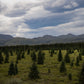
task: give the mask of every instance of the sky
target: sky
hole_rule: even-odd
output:
[[[56,36],[70,33],[75,35],[84,34],[84,0],[0,0],[0,34],[6,34],[11,35],[15,37],[20,37],[33,38],[42,36],[47,35],[51,35]]]

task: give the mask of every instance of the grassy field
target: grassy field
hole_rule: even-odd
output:
[[[30,80],[28,77],[28,73],[29,75],[30,68],[32,64],[31,56],[26,54],[28,53],[25,50],[25,59],[21,59],[18,64],[18,68],[19,72],[18,75],[14,76],[8,76],[8,71],[10,63],[6,63],[0,64],[0,84],[10,84],[7,82],[12,81],[17,81],[21,84],[78,84],[78,80],[82,64],[84,60],[84,56],[82,56],[82,61],[80,61],[80,66],[75,66],[75,60],[74,62],[74,66],[72,67],[71,68],[70,63],[66,63],[65,65],[66,65],[67,72],[65,73],[60,73],[59,71],[61,62],[58,62],[57,58],[58,56],[58,50],[55,50],[55,53],[52,58],[50,55],[49,50],[43,50],[43,51],[45,54],[45,60],[44,65],[37,65],[38,67],[38,69],[40,73],[40,79],[36,80]],[[69,54],[70,56],[71,61],[74,58],[76,61],[76,58],[79,54],[77,50],[75,50],[74,53],[70,54]],[[14,52],[12,57],[11,55],[9,61],[9,62],[14,61],[15,63],[16,59],[16,55]],[[72,80],[69,80],[68,78],[68,74],[71,73],[72,75]],[[62,52],[63,58],[66,54],[66,50],[62,50]],[[51,71],[51,73],[48,73],[48,69],[52,70]],[[37,51],[36,54],[38,53]]]

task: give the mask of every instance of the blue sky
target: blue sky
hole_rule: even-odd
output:
[[[84,0],[0,0],[0,33],[3,34],[8,34],[17,37],[21,37],[32,38],[41,36],[46,35],[52,35],[56,36],[64,34],[66,34],[70,33],[78,35],[80,34],[84,34]]]

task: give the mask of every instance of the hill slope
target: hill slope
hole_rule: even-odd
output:
[[[42,37],[35,38],[31,39],[23,38],[15,37],[15,38],[9,35],[4,35],[0,34],[0,46],[9,45],[32,45],[45,44],[58,43],[65,43],[78,42],[84,42],[84,34],[78,35],[69,34],[65,35],[56,36],[46,35]]]

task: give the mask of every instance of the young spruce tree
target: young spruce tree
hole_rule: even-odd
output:
[[[30,71],[28,77],[29,75],[29,78],[34,80],[40,78],[38,69],[37,68],[35,61],[32,65],[32,67],[30,67]]]
[[[59,50],[58,59],[59,62],[62,61],[63,57],[62,56],[61,50]]]
[[[14,64],[12,61],[9,67],[8,75],[15,75],[15,71]]]
[[[65,65],[64,61],[62,61],[60,68],[60,72],[66,72],[67,71]]]
[[[66,53],[64,60],[66,63],[70,63],[70,58],[68,53]]]

